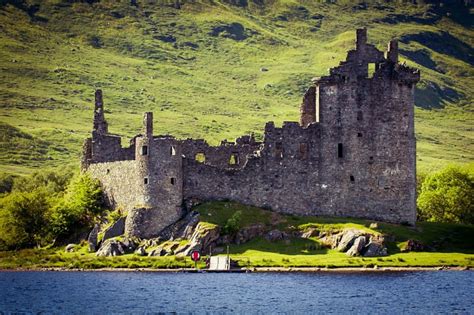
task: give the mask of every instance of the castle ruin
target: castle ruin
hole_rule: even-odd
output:
[[[210,146],[205,140],[182,140],[169,136],[153,136],[153,113],[144,113],[143,132],[130,140],[130,147],[122,148],[120,136],[109,134],[100,90],[96,90],[93,135],[84,142],[82,168],[100,181],[111,207],[120,207],[128,212],[125,230],[126,234],[146,238],[152,237],[181,218],[186,212],[186,205],[195,201],[230,200],[279,212],[300,215],[337,216],[365,218],[389,222],[414,224],[416,219],[416,146],[414,130],[414,88],[420,77],[419,71],[398,63],[398,43],[391,40],[385,54],[367,42],[367,29],[357,29],[356,49],[348,51],[346,60],[330,70],[329,75],[313,79],[313,84],[305,93],[300,109],[300,122],[284,122],[282,127],[276,127],[273,122],[266,123],[263,142],[258,142],[250,135],[240,137],[234,142],[223,141],[220,146]]]

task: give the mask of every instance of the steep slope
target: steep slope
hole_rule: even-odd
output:
[[[20,164],[11,154],[0,154],[0,170],[17,173],[29,172],[39,167],[78,164],[81,145],[91,128],[93,90],[101,87],[104,91],[106,114],[112,132],[129,137],[140,131],[142,111],[155,111],[155,133],[168,133],[181,137],[204,138],[213,143],[251,132],[261,137],[265,121],[272,120],[279,124],[286,120],[297,120],[301,98],[312,77],[326,74],[328,68],[337,65],[353,45],[355,27],[369,27],[369,41],[382,49],[392,37],[399,38],[403,61],[421,69],[423,79],[416,91],[416,129],[418,141],[418,166],[421,171],[436,168],[446,163],[472,161],[474,156],[473,110],[474,38],[469,9],[459,4],[452,6],[397,4],[334,4],[309,1],[201,1],[177,2],[172,5],[161,4],[156,1],[14,1],[0,1],[0,121],[46,142],[47,159],[29,158],[26,146],[15,148],[23,157]],[[17,141],[7,133],[1,137],[12,144]]]

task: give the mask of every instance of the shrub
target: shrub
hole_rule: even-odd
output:
[[[50,206],[46,189],[37,189],[30,192],[14,192],[2,199],[0,206],[0,245],[4,247],[3,249],[18,248],[38,245],[46,241],[45,236],[47,233],[48,224],[47,213]]]
[[[228,235],[236,233],[240,228],[241,219],[242,211],[238,210],[240,211],[236,211],[227,221],[223,228],[223,233]]]
[[[474,224],[474,173],[471,168],[455,166],[449,166],[444,169],[431,175],[427,176],[422,185],[420,194],[417,201],[419,212],[419,219],[434,222],[444,222]]]

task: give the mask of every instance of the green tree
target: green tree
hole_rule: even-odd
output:
[[[102,214],[104,210],[104,201],[102,195],[102,190],[98,180],[93,179],[87,174],[80,174],[74,178],[69,185],[62,201],[60,202],[52,209],[50,217],[51,221],[51,228],[53,236],[65,235],[70,233],[79,228],[92,226],[96,220],[97,216]]]
[[[223,230],[224,234],[228,234],[228,235],[236,233],[240,228],[241,219],[242,211],[238,210],[240,211],[237,211],[228,219],[223,228]]]
[[[43,189],[37,189],[30,192],[15,192],[10,194],[1,200],[0,207],[0,243],[7,248],[18,248],[39,245],[47,241],[46,237],[48,226],[48,218],[47,213],[50,206],[46,191]]]
[[[419,218],[426,221],[474,224],[474,173],[471,167],[449,166],[440,171],[427,176],[423,182],[417,202],[419,210]]]

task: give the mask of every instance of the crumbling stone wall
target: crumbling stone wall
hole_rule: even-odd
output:
[[[271,122],[266,123],[263,143],[258,142],[250,135],[239,138],[234,142],[223,141],[219,146],[211,146],[203,140],[178,140],[170,136],[153,136],[153,113],[145,113],[142,134],[133,138],[129,148],[121,148],[119,137],[109,134],[103,111],[102,93],[96,93],[96,105],[92,137],[84,142],[82,167],[101,181],[113,207],[122,206],[129,211],[125,228],[127,234],[142,237],[152,237],[184,215],[183,204],[190,200],[234,200],[242,203],[300,215],[321,215],[359,217],[398,223],[415,223],[416,215],[415,195],[416,187],[416,145],[414,131],[414,87],[421,77],[417,70],[398,64],[398,46],[396,41],[390,41],[386,55],[368,43],[366,30],[360,28],[357,32],[356,49],[349,51],[346,60],[330,70],[330,75],[315,79],[305,94],[301,105],[299,122],[284,122],[282,127],[277,127]]]

